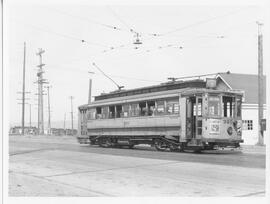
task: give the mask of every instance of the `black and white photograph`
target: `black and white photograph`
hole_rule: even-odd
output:
[[[227,202],[269,203],[269,130],[268,115],[269,106],[268,93],[270,18],[270,2],[266,1],[148,1],[60,1],[2,0],[2,105],[1,109],[2,121],[2,195],[4,203],[34,203],[48,203],[46,199],[52,198],[54,203],[61,203],[60,199],[67,199],[66,203],[88,203],[100,198],[106,199],[119,198],[111,203],[139,203],[147,198],[154,199],[149,203],[210,202]]]

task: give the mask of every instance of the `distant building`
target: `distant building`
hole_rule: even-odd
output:
[[[217,75],[217,89],[228,90],[238,90],[243,91],[242,117],[243,123],[243,134],[244,144],[253,145],[258,142],[258,75],[242,74],[237,74],[227,72],[229,73],[221,73]],[[263,96],[264,112],[264,118],[266,118],[266,76],[264,76],[263,79],[264,92]],[[264,133],[264,138],[266,135]],[[264,140],[265,143],[265,137]]]
[[[22,134],[22,127],[20,126],[14,126],[16,127],[11,127],[9,131],[9,134],[13,135],[17,135]],[[24,127],[24,134],[33,135],[37,135],[38,131],[36,127]]]
[[[58,136],[67,135],[75,135],[77,134],[77,130],[75,129],[73,129],[73,134],[71,129],[56,128],[51,128],[51,134],[54,135]]]

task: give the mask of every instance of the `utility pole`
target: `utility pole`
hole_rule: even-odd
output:
[[[26,50],[26,44],[24,41],[24,51],[23,66],[23,81],[22,96],[22,135],[24,135],[24,129],[25,127],[24,128],[25,122],[24,124],[25,120],[24,122],[25,116],[25,66]]]
[[[31,129],[31,104],[29,104],[29,108],[30,112],[28,113],[30,113],[29,118],[29,125]]]
[[[49,89],[53,86],[46,86],[47,90],[48,100],[48,134],[47,132],[48,135],[51,134],[51,117],[50,112],[51,114],[50,105],[50,94]]]
[[[72,96],[70,96],[71,104],[71,116],[72,130],[72,136],[73,134],[73,105],[72,100],[75,98]]]
[[[89,86],[88,99],[88,104],[92,103],[91,102],[92,92],[92,78],[90,78],[89,81]],[[94,74],[96,73],[90,71],[87,73]]]
[[[92,103],[91,102],[91,97],[92,93],[91,95],[92,90],[91,92],[92,88],[92,80],[90,77],[89,82],[89,89],[88,100],[88,104]]]
[[[258,141],[257,145],[263,145],[264,143],[263,132],[261,124],[261,122],[263,118],[263,88],[264,90],[263,83],[263,43],[263,38],[261,30],[261,27],[263,24],[259,22],[256,22],[258,26]]]
[[[39,57],[40,64],[36,66],[39,68],[37,73],[38,79],[37,84],[38,82],[38,133],[40,134],[44,134],[44,123],[43,106],[43,84],[45,83],[49,83],[44,79],[43,78],[43,72],[44,74],[43,66],[45,66],[46,65],[42,63],[42,55],[45,51],[41,48],[40,47],[37,54]]]
[[[66,135],[66,112],[64,115],[64,135]]]

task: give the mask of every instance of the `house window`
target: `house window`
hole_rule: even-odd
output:
[[[253,130],[253,120],[243,120],[243,124],[242,122],[243,126],[243,130]]]

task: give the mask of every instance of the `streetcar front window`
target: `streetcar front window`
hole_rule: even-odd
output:
[[[222,107],[223,117],[234,117],[235,115],[235,99],[234,97],[224,96],[222,98],[223,103]]]
[[[209,115],[212,116],[220,116],[220,97],[218,96],[209,96],[209,100],[208,105]]]
[[[237,109],[236,107],[237,113],[237,117],[241,117],[241,113],[242,107],[241,108],[242,104],[242,101],[240,97],[237,97],[236,99],[236,103]]]

